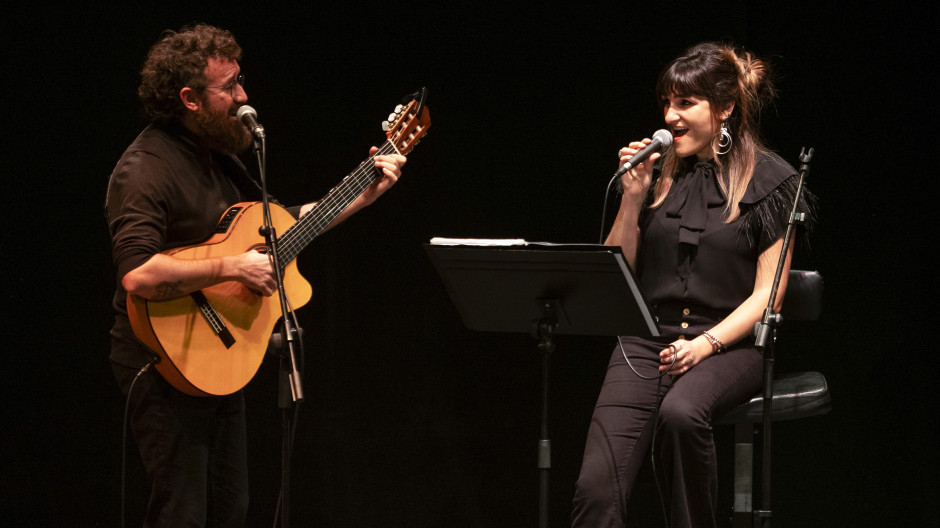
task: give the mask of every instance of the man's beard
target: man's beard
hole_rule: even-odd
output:
[[[233,120],[227,112],[223,112],[212,109],[207,104],[204,105],[205,111],[195,113],[194,118],[195,126],[199,132],[202,139],[210,149],[227,154],[238,154],[249,148],[251,141],[251,134],[239,121]]]

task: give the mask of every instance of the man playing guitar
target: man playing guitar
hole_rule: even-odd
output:
[[[142,368],[154,359],[154,352],[136,339],[128,316],[127,295],[145,302],[170,300],[227,282],[240,285],[260,298],[276,293],[275,277],[268,254],[252,249],[225,256],[178,258],[166,250],[203,242],[216,232],[220,217],[234,204],[261,200],[261,190],[236,155],[249,148],[252,135],[236,116],[237,109],[248,101],[240,68],[241,49],[229,32],[202,24],[177,32],[168,31],[151,49],[142,70],[138,94],[150,123],[127,149],[114,169],[109,185],[106,209],[118,282],[115,294],[111,357],[114,373],[125,395],[133,384],[129,402],[131,426],[153,487],[144,526],[243,526],[248,505],[245,407],[241,389],[230,394],[195,396],[179,391],[158,373]],[[376,172],[375,180],[329,223],[328,229],[368,205],[394,185],[407,158],[396,150],[382,155],[370,150]],[[316,209],[316,202],[287,209],[296,219]]]

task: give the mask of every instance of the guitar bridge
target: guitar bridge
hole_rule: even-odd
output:
[[[195,291],[190,294],[209,325],[222,342],[227,349],[232,347],[235,343],[235,339],[226,326],[224,322],[201,291]]]

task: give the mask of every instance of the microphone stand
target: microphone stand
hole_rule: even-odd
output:
[[[282,328],[279,340],[272,336],[271,349],[275,351],[280,359],[279,382],[279,407],[282,411],[282,450],[281,493],[279,503],[281,528],[289,528],[289,483],[290,461],[296,416],[299,405],[303,400],[303,392],[301,376],[298,368],[297,357],[302,354],[302,344],[293,311],[289,310],[283,279],[283,268],[279,259],[277,235],[270,214],[270,207],[266,183],[266,148],[264,131],[259,127],[253,131],[253,149],[258,160],[262,197],[263,224],[259,229],[259,233],[265,238],[267,251],[274,271],[282,316]],[[293,417],[291,413],[291,402],[295,404]]]
[[[755,348],[763,353],[763,417],[762,474],[760,505],[759,509],[753,511],[753,527],[769,528],[772,514],[770,502],[771,492],[771,436],[774,366],[774,349],[772,343],[776,336],[776,329],[782,322],[782,316],[776,313],[774,307],[793,232],[797,223],[806,221],[806,212],[797,212],[803,188],[804,180],[809,171],[809,166],[815,150],[802,148],[800,156],[799,181],[774,278],[767,307],[760,322],[754,324]]]
[[[555,311],[560,307],[559,303],[551,301],[543,301],[542,306],[543,317],[532,322],[530,326],[530,335],[539,340],[538,348],[542,357],[542,402],[540,428],[540,437],[538,445],[539,491],[539,528],[547,528],[549,524],[548,516],[549,496],[549,483],[551,464],[551,442],[549,438],[549,432],[548,421],[550,360],[555,348],[554,332],[558,326],[558,319]]]

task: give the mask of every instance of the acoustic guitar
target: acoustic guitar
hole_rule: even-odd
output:
[[[162,360],[155,365],[161,375],[178,390],[194,396],[226,395],[240,390],[253,378],[263,360],[272,331],[281,317],[278,293],[268,297],[257,294],[239,282],[229,280],[176,299],[154,301],[128,293],[127,306],[131,324],[137,338],[156,353]],[[271,219],[277,233],[280,262],[286,263],[283,272],[285,290],[289,304],[295,309],[305,305],[312,297],[311,285],[298,273],[296,259],[298,253],[317,237],[341,212],[382,175],[374,166],[374,155],[408,154],[431,126],[423,91],[404,106],[399,104],[383,125],[387,139],[378,150],[341,181],[310,211],[297,221],[283,208],[271,203]],[[164,254],[183,259],[200,259],[227,256],[265,247],[265,242],[258,231],[263,222],[261,202],[246,202],[233,205],[223,215],[212,237],[200,244],[167,250]]]

